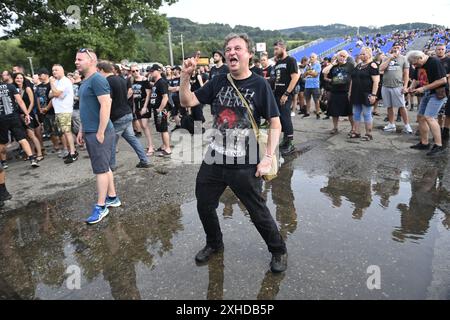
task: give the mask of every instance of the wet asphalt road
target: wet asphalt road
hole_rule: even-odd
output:
[[[193,256],[204,244],[204,235],[196,210],[194,187],[198,165],[182,165],[158,158],[151,170],[134,169],[136,160],[126,145],[121,144],[116,182],[123,204],[121,208],[111,209],[111,214],[95,227],[82,223],[95,199],[95,187],[86,158],[70,167],[64,167],[54,155],[47,158],[47,167],[31,171],[22,162],[11,162],[7,174],[9,188],[15,197],[0,214],[0,298],[43,299],[383,299],[450,299],[450,182],[448,156],[428,160],[421,152],[409,150],[408,146],[416,141],[416,137],[376,132],[372,143],[346,140],[348,122],[340,122],[344,132],[334,137],[326,133],[331,123],[313,119],[301,120],[296,116],[295,122],[298,153],[286,158],[278,178],[264,185],[264,193],[269,207],[286,241],[289,253],[289,266],[286,274],[276,275],[269,272],[270,255],[242,205],[228,189],[224,194],[217,209],[224,237],[225,251],[204,266],[196,266]],[[380,289],[369,290],[367,283],[374,265],[380,273]],[[69,290],[73,268],[80,271],[80,289]]]

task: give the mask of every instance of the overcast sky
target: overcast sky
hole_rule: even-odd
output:
[[[275,0],[261,0],[257,1],[239,0],[228,0],[224,1],[212,0],[180,0],[173,5],[161,7],[160,12],[166,13],[168,17],[177,17],[186,18],[198,23],[219,23],[230,24],[233,28],[237,24],[273,30],[302,26],[323,25],[338,23],[354,26],[381,26],[389,24],[397,24],[415,22],[422,22],[450,26],[450,0],[435,0],[429,1],[419,0],[376,0],[372,1],[338,0],[299,1]]]

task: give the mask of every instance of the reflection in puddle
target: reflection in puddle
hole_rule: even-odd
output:
[[[343,174],[336,168],[326,176],[309,175],[298,168],[293,161],[283,165],[279,178],[264,186],[264,195],[287,243],[289,252],[289,269],[285,274],[275,275],[267,271],[264,243],[255,232],[245,208],[229,190],[223,194],[218,212],[224,232],[226,252],[213,257],[207,267],[199,268],[194,265],[193,255],[204,242],[204,235],[195,210],[195,202],[167,206],[157,212],[127,212],[125,208],[115,215],[111,215],[99,226],[90,228],[80,222],[76,207],[65,210],[64,201],[40,203],[7,214],[0,218],[0,299],[7,299],[237,299],[370,298],[424,298],[434,275],[433,251],[438,237],[448,242],[450,224],[449,193],[443,186],[443,169],[421,167],[410,170],[380,166],[372,174],[356,169],[354,174]],[[378,295],[364,289],[366,268],[371,262],[381,266],[385,273],[385,283],[392,283],[392,287],[386,287]],[[78,265],[82,272],[81,290],[68,291],[66,270],[71,265]],[[443,263],[449,263],[447,254]]]

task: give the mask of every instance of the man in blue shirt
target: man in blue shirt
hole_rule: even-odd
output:
[[[315,53],[312,53],[310,57],[310,62],[306,68],[304,73],[305,83],[305,94],[304,92],[307,107],[305,117],[309,117],[309,111],[310,107],[311,97],[313,97],[315,104],[315,111],[317,119],[320,119],[320,80],[321,66]]]
[[[90,49],[80,49],[77,54],[75,64],[78,71],[83,74],[85,78],[80,87],[79,92],[79,98],[81,125],[77,138],[78,145],[86,143],[87,150],[91,161],[92,168],[97,180],[98,201],[86,223],[93,224],[100,222],[109,212],[108,207],[118,207],[122,204],[116,194],[113,175],[110,165],[115,136],[114,128],[110,120],[111,102],[109,82],[97,72],[97,55]]]

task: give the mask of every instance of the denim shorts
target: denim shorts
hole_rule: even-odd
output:
[[[447,98],[446,98],[439,100],[437,99],[435,94],[430,94],[430,91],[426,91],[421,101],[418,114],[423,116],[435,118],[437,117],[440,111],[447,101]]]
[[[109,172],[110,168],[110,164],[115,138],[115,133],[114,129],[107,129],[104,135],[104,139],[103,144],[99,142],[96,137],[96,133],[84,133],[84,139],[86,143],[86,147],[90,158],[92,169],[94,174],[101,174]]]

